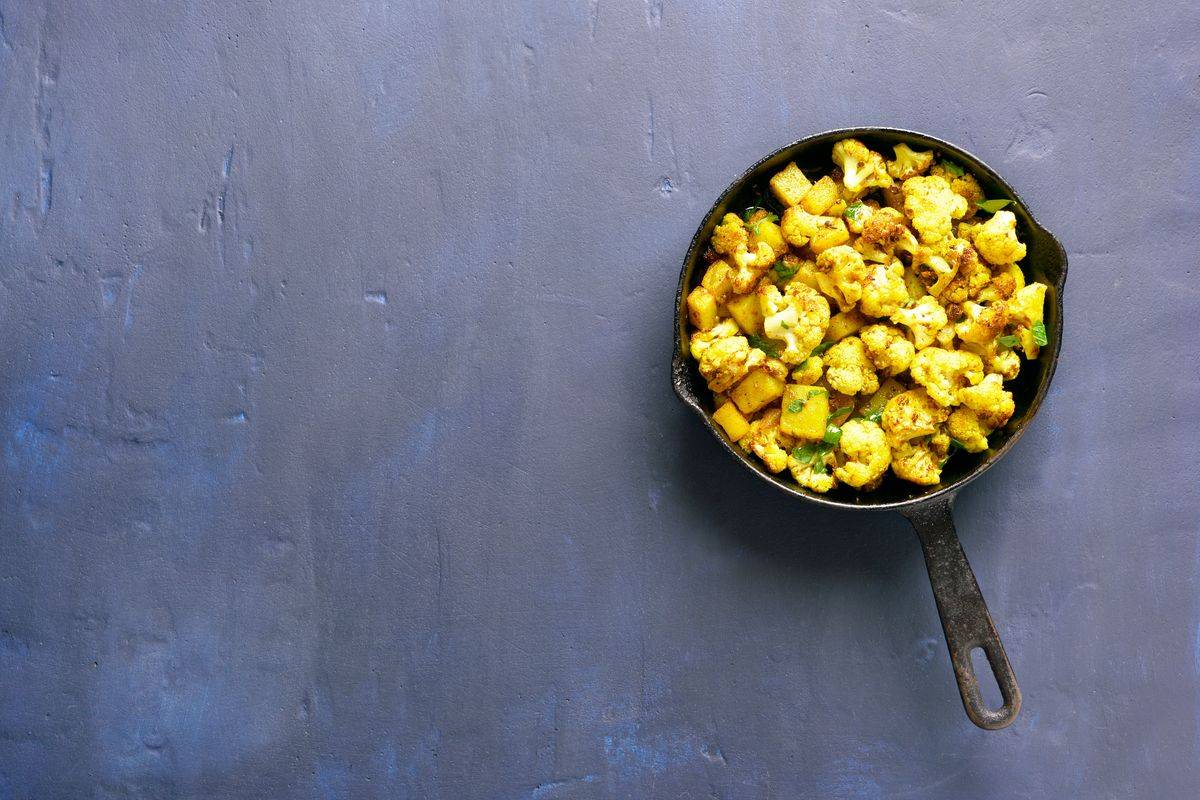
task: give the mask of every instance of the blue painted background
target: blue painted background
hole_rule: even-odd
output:
[[[1197,488],[1200,10],[1194,3],[942,3],[919,0],[754,4],[619,0],[516,2],[0,0],[0,798],[986,798],[1186,798],[1200,793],[1200,499]],[[767,151],[810,132],[851,123],[909,126],[961,143],[1001,170],[1071,253],[1064,356],[1046,407],[1008,459],[960,495],[957,523],[1026,695],[1019,722],[999,734],[973,729],[960,707],[916,540],[898,515],[839,515],[799,504],[749,477],[670,395],[667,366],[677,265],[701,215],[732,176]]]

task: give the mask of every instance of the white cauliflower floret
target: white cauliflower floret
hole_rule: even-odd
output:
[[[880,154],[870,150],[861,142],[852,138],[839,141],[833,146],[832,159],[843,171],[843,183],[846,188],[856,193],[872,187],[887,187],[893,184],[892,177],[888,174],[885,161]]]
[[[956,174],[945,166],[946,161],[932,166],[928,174],[939,176],[945,179],[953,191],[967,199],[972,210],[978,202],[984,199],[984,192],[975,177],[969,172],[961,171],[961,174]]]
[[[744,247],[738,248],[732,255],[733,264],[736,270],[732,282],[732,287],[735,293],[742,294],[750,292],[775,261],[774,251],[766,242],[759,242],[753,253]]]
[[[715,228],[711,238],[711,247],[719,254],[731,255],[741,249],[745,249],[749,242],[749,233],[742,220],[737,214],[727,213]]]
[[[846,395],[874,392],[880,387],[873,363],[869,358],[863,341],[855,336],[849,336],[836,343],[823,356],[826,370],[825,378],[831,388]]]
[[[1009,312],[1005,303],[998,302],[988,306],[982,306],[973,302],[966,302],[963,306],[964,318],[954,326],[956,335],[964,342],[981,345],[985,345],[994,341],[1003,331],[1008,322]]]
[[[908,293],[904,279],[904,265],[897,259],[889,265],[879,264],[875,265],[862,284],[860,303],[860,310],[865,314],[876,317],[887,317],[896,312],[902,304],[908,300]]]
[[[763,461],[768,470],[774,473],[780,472],[788,466],[788,455],[787,450],[793,443],[792,438],[781,432],[779,425],[782,411],[778,408],[767,409],[758,419],[751,422],[749,431],[738,442],[743,449],[753,453]]]
[[[886,471],[891,461],[891,454],[884,432],[879,425],[864,419],[850,419],[842,425],[842,432],[838,447],[846,458],[845,463],[834,470],[834,476],[841,482],[856,488],[863,488],[873,484],[880,480]]]
[[[888,162],[887,167],[888,174],[894,179],[903,180],[914,177],[928,170],[933,162],[933,154],[932,150],[922,151],[915,151],[904,142],[893,145],[895,159]]]
[[[830,310],[828,301],[815,290],[800,282],[791,282],[782,294],[774,285],[763,285],[758,291],[760,306],[764,319],[764,332],[768,337],[785,342],[785,347],[779,356],[785,363],[796,365],[801,363],[821,341],[829,322]]]
[[[896,395],[888,401],[881,417],[881,425],[887,436],[889,444],[894,447],[913,438],[934,434],[951,413],[933,401],[924,389],[911,389]]]
[[[891,321],[909,328],[916,350],[924,349],[934,342],[939,331],[947,325],[948,319],[945,311],[932,296],[924,296],[912,307],[899,309],[890,316]]]
[[[848,245],[838,245],[821,252],[817,257],[815,264],[817,281],[823,292],[836,300],[841,311],[850,311],[862,296],[862,285],[868,274],[867,268],[860,254]]]
[[[940,482],[942,457],[935,450],[930,442],[905,442],[892,448],[892,470],[901,479],[921,485],[934,485]]]
[[[746,375],[750,369],[765,362],[765,356],[760,350],[750,348],[747,339],[741,336],[732,336],[716,340],[703,350],[699,360],[699,372],[707,380],[710,390],[714,392],[723,392],[729,389]]]
[[[947,432],[958,441],[967,452],[975,453],[985,451],[988,446],[987,438],[992,429],[982,423],[975,411],[967,407],[959,407],[952,412],[946,423]]]
[[[805,385],[815,385],[821,378],[823,370],[823,361],[821,357],[817,355],[812,355],[807,358],[798,364],[791,374],[791,378],[794,383]]]
[[[814,245],[819,241],[847,241],[849,237],[844,221],[838,217],[811,214],[798,205],[786,209],[780,223],[781,234],[788,243],[796,247],[801,247],[813,240]]]
[[[878,370],[889,376],[893,376],[908,369],[915,352],[914,346],[899,329],[882,324],[875,324],[861,329],[858,334],[864,345],[869,357]]]
[[[1020,367],[1020,359],[1015,351],[1008,347],[1000,345],[995,339],[982,344],[964,343],[963,348],[980,356],[984,364],[985,372],[1000,374],[1005,381],[1013,380],[1019,373]]]
[[[1043,321],[1044,309],[1044,300],[1047,288],[1043,283],[1031,283],[1018,290],[1012,295],[1007,304],[1012,319],[1026,327],[1031,327],[1035,324]]]
[[[1016,217],[1011,211],[1002,210],[997,212],[980,226],[973,230],[973,242],[980,255],[989,262],[996,265],[1005,265],[1017,262],[1024,258],[1027,252],[1026,245],[1020,242],[1016,235]]]
[[[986,376],[978,385],[965,387],[959,390],[957,399],[965,406],[975,411],[981,421],[993,430],[1000,428],[1010,419],[1016,409],[1012,393],[1003,389],[1003,380],[1001,376],[993,373]]]
[[[717,323],[714,327],[707,331],[698,331],[692,334],[690,341],[690,351],[693,358],[699,360],[705,350],[715,341],[739,335],[741,331],[732,319],[726,319]]]
[[[919,176],[905,180],[902,186],[905,213],[912,219],[914,227],[918,230],[922,242],[927,244],[936,242],[951,234],[952,220],[961,218],[968,212],[968,201],[953,191],[946,180],[938,176]]]
[[[914,381],[924,386],[930,397],[943,406],[950,406],[959,404],[959,390],[969,385],[979,383],[984,377],[982,361],[978,355],[964,351],[948,350],[936,347],[928,347],[917,352],[910,365],[910,373]]]
[[[800,485],[819,493],[825,493],[832,489],[836,484],[834,477],[830,472],[829,468],[835,461],[831,451],[818,450],[814,452],[803,452],[801,459],[796,456],[802,451],[794,451],[787,457],[787,466],[793,477]]]

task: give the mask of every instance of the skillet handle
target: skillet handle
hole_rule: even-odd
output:
[[[966,713],[973,723],[984,729],[993,730],[1004,728],[1014,721],[1021,706],[1021,695],[1016,679],[975,578],[957,537],[951,511],[952,497],[916,506],[903,512],[913,525],[920,539],[933,591],[956,678]],[[1004,704],[998,709],[989,709],[983,700],[972,664],[971,653],[975,647],[983,648],[1000,690]]]

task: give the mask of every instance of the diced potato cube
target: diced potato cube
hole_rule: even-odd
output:
[[[713,415],[713,420],[723,428],[732,441],[738,441],[748,432],[750,424],[733,402],[725,402]]]
[[[761,311],[759,299],[756,293],[729,297],[726,302],[727,310],[742,332],[749,334],[761,335],[763,328],[763,315]]]
[[[824,438],[830,408],[828,390],[822,387],[792,384],[787,386],[783,392],[780,430],[785,434],[809,441],[816,441]]]
[[[717,305],[715,299],[710,291],[701,285],[694,288],[687,297],[687,304],[690,322],[698,329],[704,331],[710,330],[718,321]]]
[[[823,251],[835,246],[847,243],[850,239],[850,235],[842,218],[831,218],[833,223],[823,225],[815,234],[810,237],[809,244],[814,254],[818,254]]]
[[[831,317],[823,341],[836,342],[854,333],[867,324],[867,318],[855,308],[851,310],[835,314]]]
[[[809,188],[801,200],[800,204],[803,209],[814,215],[824,215],[828,208],[840,199],[838,186],[828,175],[821,178]]]
[[[750,248],[751,252],[756,249],[759,242],[764,242],[769,245],[777,258],[787,252],[787,246],[779,225],[765,218],[753,221],[749,226],[752,232]]]
[[[891,399],[905,391],[905,387],[894,378],[888,378],[882,382],[878,389],[861,408],[861,412],[864,417],[877,413],[881,413]]]
[[[803,196],[812,184],[793,161],[770,179],[770,185],[773,193],[780,203],[786,206],[793,206],[799,204]]]
[[[744,413],[752,413],[762,408],[780,397],[784,393],[785,382],[763,369],[754,369],[738,384],[730,392],[730,397],[736,405],[738,409]]]
[[[701,285],[711,293],[716,301],[721,302],[728,295],[731,289],[736,271],[729,263],[723,260],[717,260],[709,266],[701,281]]]
[[[835,202],[826,210],[826,214],[830,216],[835,216],[839,217],[843,216],[849,204],[844,200],[840,199]]]

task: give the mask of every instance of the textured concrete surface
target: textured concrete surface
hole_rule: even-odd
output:
[[[1194,5],[881,2],[756,5],[599,0],[485,3],[0,0],[0,798],[894,798],[1195,797],[1200,790],[1200,505],[1197,488],[1200,10]],[[746,476],[671,396],[667,371],[674,279],[693,226],[728,179],[764,152],[811,131],[860,122],[915,127],[966,145],[1002,171],[1070,250],[1066,347],[1049,403],[1008,459],[960,496],[956,519],[1026,695],[1020,721],[1000,734],[973,729],[960,708],[916,541],[899,516],[835,514],[797,504]]]

